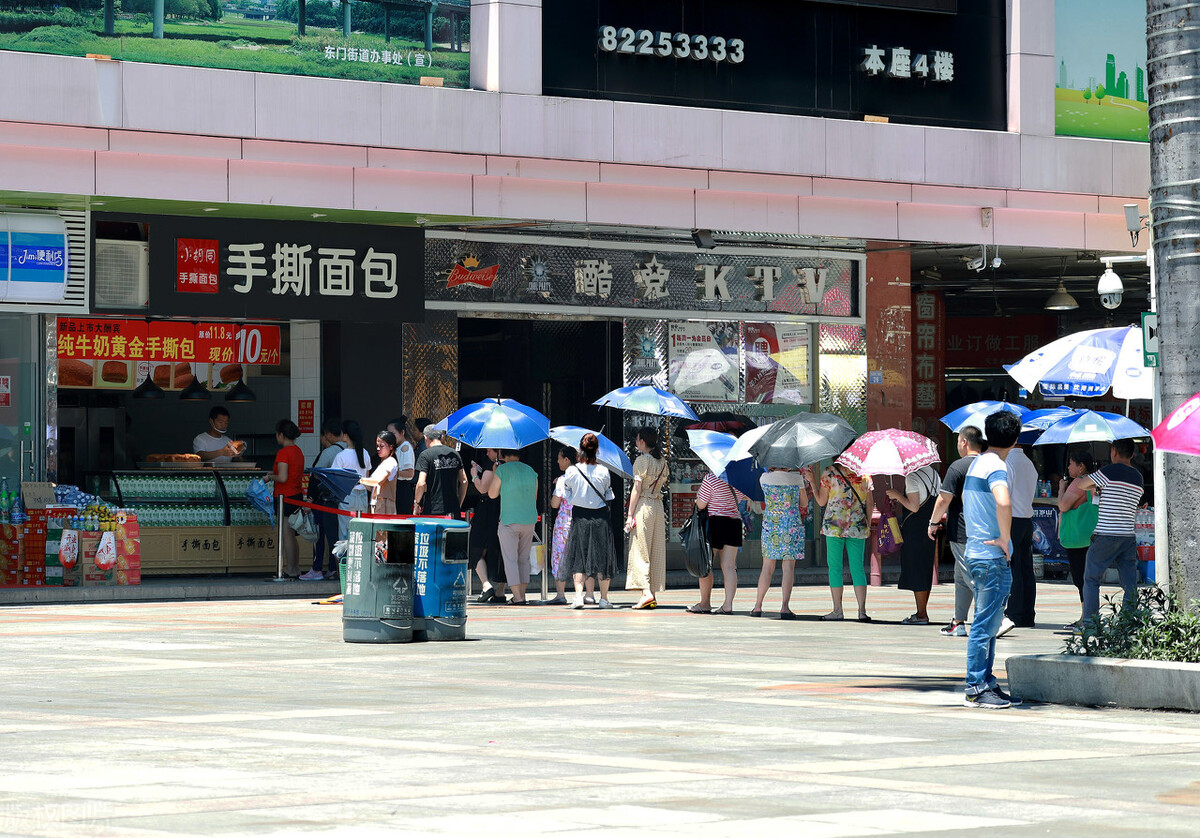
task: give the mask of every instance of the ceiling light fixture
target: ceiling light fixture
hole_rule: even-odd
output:
[[[207,400],[211,398],[211,393],[199,380],[194,374],[190,383],[180,392],[180,399],[190,401]]]
[[[1078,304],[1075,298],[1066,291],[1064,283],[1060,280],[1055,291],[1047,300],[1044,306],[1045,310],[1058,311],[1068,311],[1078,309]]]
[[[226,401],[229,402],[241,403],[256,402],[256,394],[244,383],[244,379],[240,379],[229,392],[226,396]]]
[[[154,382],[152,375],[147,375],[146,377],[131,394],[132,398],[139,399],[162,399],[166,396],[164,390]]]

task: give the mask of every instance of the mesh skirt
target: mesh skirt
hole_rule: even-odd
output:
[[[616,557],[608,508],[590,509],[574,506],[572,512],[572,520],[563,563],[564,573],[570,575],[578,573],[608,580],[621,571]]]

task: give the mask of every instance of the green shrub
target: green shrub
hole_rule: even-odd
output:
[[[92,36],[90,32],[78,29],[52,25],[39,27],[19,37],[16,41],[23,46],[46,45],[54,47],[56,51],[61,50],[66,54],[73,54],[82,40],[90,40]]]
[[[1193,601],[1191,610],[1181,607],[1175,595],[1169,596],[1157,587],[1139,589],[1136,601],[1128,608],[1118,607],[1118,596],[1107,596],[1101,612],[1083,625],[1081,633],[1066,640],[1064,653],[1074,655],[1196,663],[1200,663],[1200,601]]]
[[[55,14],[46,11],[26,12],[7,10],[0,10],[0,32],[4,33],[21,32],[28,32],[36,28],[56,24]]]

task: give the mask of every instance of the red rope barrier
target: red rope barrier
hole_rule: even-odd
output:
[[[299,506],[322,512],[348,517],[358,517],[376,519],[398,519],[421,518],[451,518],[451,515],[410,515],[367,513],[358,513],[324,506],[300,500],[286,499],[286,504],[290,506]]]

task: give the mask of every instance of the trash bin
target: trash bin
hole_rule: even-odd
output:
[[[390,643],[418,640],[465,640],[468,523],[449,519],[423,518],[363,518],[350,521],[344,578],[343,617],[343,638],[345,642]]]
[[[415,640],[464,640],[465,636],[469,524],[460,520],[425,518],[414,518],[407,522],[415,527],[416,536],[413,581],[414,585],[413,626]]]
[[[408,520],[360,519],[350,520],[344,577],[345,583],[343,602],[343,638],[345,642],[374,643],[410,642],[413,638],[413,572],[415,529]],[[384,533],[384,539],[378,543],[375,536]]]

